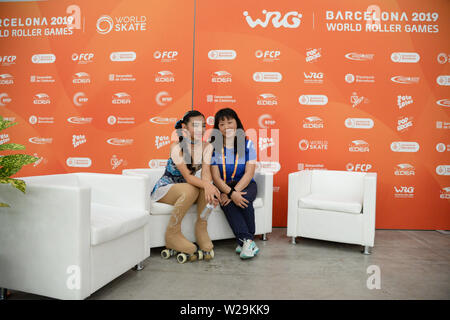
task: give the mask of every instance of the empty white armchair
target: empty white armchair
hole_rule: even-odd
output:
[[[148,182],[149,184],[147,197],[150,208],[149,234],[151,247],[160,247],[165,245],[165,232],[174,206],[158,202],[151,201],[150,197],[150,193],[154,185],[163,174],[165,169],[163,168],[156,168],[154,169],[126,169],[121,172],[125,175],[140,176],[142,175],[149,178]],[[254,178],[257,184],[257,196],[253,204],[255,209],[255,235],[263,235],[263,240],[266,240],[266,234],[272,232],[272,209],[273,187],[273,175],[270,173],[256,172]],[[222,210],[217,206],[213,211],[208,220],[208,234],[212,240],[216,240],[234,238],[234,235]],[[188,240],[195,242],[195,237],[194,227],[197,217],[196,204],[194,204],[189,210],[183,219],[181,227],[183,233]]]
[[[150,256],[148,224],[149,216],[147,199],[149,190],[147,180],[142,177],[126,177],[122,175],[89,173],[72,173],[19,178],[26,181],[27,189],[24,194],[8,185],[0,184],[0,201],[10,204],[10,208],[0,208],[0,287],[61,299],[84,299],[103,286],[123,273],[135,266],[139,271],[143,266],[142,261]]]
[[[358,244],[364,246],[364,254],[370,254],[370,248],[374,246],[376,203],[376,173],[370,173],[324,170],[312,170],[310,171],[301,171],[289,174],[288,215],[287,236],[292,237],[292,241],[295,245],[295,236],[353,244]]]

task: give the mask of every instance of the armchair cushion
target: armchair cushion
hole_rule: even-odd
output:
[[[314,193],[300,198],[298,204],[300,209],[301,208],[319,209],[323,210],[336,211],[349,213],[360,214],[362,211],[362,204],[357,200],[350,197],[345,198],[345,197],[340,196],[317,194],[319,193]]]
[[[120,237],[130,232],[137,230],[146,224],[149,218],[148,212],[144,210],[127,209],[93,203],[91,206],[91,245],[94,246]]]

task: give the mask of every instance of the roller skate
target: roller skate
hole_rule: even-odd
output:
[[[161,257],[164,259],[168,259],[173,256],[176,256],[177,262],[182,264],[188,261],[191,262],[198,260],[202,260],[203,258],[203,252],[200,250],[198,250],[192,254],[185,253],[176,251],[177,250],[166,248],[161,251]]]
[[[202,253],[202,259],[208,261],[214,258],[214,254],[213,245],[208,234],[207,229],[207,221],[211,213],[215,206],[211,204],[207,204],[204,209],[198,217],[196,222],[195,231],[196,239]]]

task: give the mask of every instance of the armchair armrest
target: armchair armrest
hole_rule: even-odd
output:
[[[312,172],[308,170],[298,171],[299,172],[290,173],[288,176],[288,211],[287,232],[287,236],[293,237],[297,236],[297,223],[298,199],[302,196],[309,194],[311,191],[311,184]]]
[[[93,203],[97,203],[105,205],[142,210],[149,210],[150,204],[150,188],[148,178],[143,176],[129,176],[114,174],[86,173],[76,173],[81,185],[88,185],[91,189],[91,198]]]
[[[257,185],[257,197],[262,198],[264,205],[265,214],[264,221],[264,233],[268,233],[272,232],[272,228],[273,196],[273,173],[269,172],[255,172],[254,179]]]
[[[364,178],[364,186],[363,209],[363,237],[364,245],[373,247],[374,245],[375,228],[376,208],[376,197],[377,177],[377,173],[367,173]]]

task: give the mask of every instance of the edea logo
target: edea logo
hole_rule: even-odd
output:
[[[277,72],[255,72],[253,75],[253,80],[256,82],[279,82],[282,80],[282,76],[281,73]]]
[[[235,50],[220,50],[216,49],[218,50],[210,50],[208,53],[208,58],[211,60],[233,60],[235,59],[237,55]]]
[[[368,118],[347,118],[344,123],[347,128],[358,129],[372,129],[374,125],[374,121],[372,119]]]
[[[420,58],[420,56],[418,53],[414,52],[393,52],[391,55],[391,61],[395,63],[415,63],[419,62]]]
[[[273,94],[269,93],[265,93],[258,95],[257,101],[257,105],[261,106],[270,105],[268,106],[278,105],[278,101],[277,97]]]
[[[155,145],[157,149],[159,149],[171,143],[169,136],[155,136]]]
[[[12,100],[7,93],[0,93],[0,106],[5,106],[11,102]]]
[[[346,169],[347,171],[356,172],[368,172],[372,167],[372,165],[368,163],[347,163],[346,165]]]
[[[91,166],[92,165],[92,161],[90,158],[86,157],[70,157],[66,159],[66,165],[70,167],[78,167],[87,168]]]
[[[110,55],[110,60],[113,62],[130,62],[135,61],[137,56],[135,52],[133,51],[122,51],[118,52],[112,52]]]
[[[413,103],[414,102],[412,97],[408,95],[398,95],[397,98],[397,105],[399,109],[401,109],[408,105]]]
[[[392,152],[418,152],[420,148],[420,145],[416,142],[399,141],[395,141],[391,143],[390,147]]]
[[[303,125],[301,126],[305,129],[320,129],[324,128],[324,121],[319,117],[315,116],[311,116],[309,117],[308,117],[303,120]]]
[[[315,105],[322,106],[327,104],[328,102],[328,97],[325,95],[316,95],[306,94],[308,95],[303,95],[299,96],[299,103],[302,105]]]
[[[0,56],[0,66],[9,66],[15,64],[15,62],[17,59],[18,58],[14,55],[9,55],[11,56]]]
[[[133,144],[134,139],[116,138],[111,138],[107,140],[107,143],[111,145],[118,146],[125,146]]]
[[[306,49],[306,54],[305,61],[308,63],[313,63],[318,61],[318,59],[322,57],[321,48],[315,49],[317,48],[310,48]]]
[[[301,23],[302,14],[296,11],[290,11],[283,15],[278,11],[268,11],[264,9],[261,13],[266,16],[264,21],[258,18],[254,20],[252,18],[249,14],[248,11],[244,11],[243,14],[247,23],[251,28],[255,28],[256,26],[260,26],[264,28],[268,27],[270,21],[275,29],[276,28],[284,27],[285,28],[298,28]]]
[[[177,60],[176,58],[178,55],[178,51],[170,51],[164,50],[166,51],[160,51],[158,50],[153,53],[153,55],[154,59],[158,60],[161,62],[167,63],[168,62],[173,62]]]
[[[276,121],[271,118],[273,117],[269,114],[262,114],[258,119],[258,123],[261,129],[262,128],[268,128],[274,126],[276,123]]]
[[[437,143],[436,147],[436,151],[441,153],[446,151],[450,151],[450,145],[446,145],[445,143]]]
[[[104,35],[109,33],[114,30],[116,32],[130,32],[143,31],[147,30],[147,18],[144,16],[115,16],[114,19],[108,15],[102,15],[97,19],[96,26],[97,32]]]
[[[392,78],[391,76],[391,81],[395,83],[402,84],[415,84],[419,83],[420,78],[419,77],[403,76],[393,76]]]
[[[84,72],[79,72],[74,74],[72,79],[72,83],[77,84],[89,84],[91,81],[90,76],[88,73]]]
[[[436,100],[436,104],[440,106],[446,107],[450,107],[450,99],[442,99],[437,101]]]
[[[72,61],[76,62],[79,64],[85,64],[93,62],[94,54],[92,53],[73,53],[71,57]]]
[[[362,140],[355,140],[351,142],[349,146],[349,152],[370,152],[370,147],[368,143],[366,141]]]
[[[450,76],[448,75],[441,75],[436,78],[436,83],[441,86],[449,86],[450,84]]]
[[[272,62],[279,61],[280,59],[281,52],[277,50],[257,50],[255,53],[256,58],[261,60],[264,62]]]
[[[78,125],[88,124],[92,123],[93,118],[91,117],[78,117],[74,116],[76,117],[71,117],[67,119],[68,122],[74,124],[80,124]]]
[[[352,52],[350,53],[345,54],[345,58],[349,60],[356,61],[368,61],[373,60],[375,54],[361,53]]]
[[[152,117],[149,121],[152,123],[160,125],[164,125],[174,123],[178,120],[175,118],[168,118],[160,117],[156,116],[158,117]]]
[[[88,98],[86,96],[84,92],[77,92],[79,93],[75,93],[73,97],[73,102],[75,106],[80,107],[87,103],[88,102]]]
[[[445,64],[449,62],[450,60],[450,54],[444,53],[439,53],[437,56],[437,60],[439,64]]]
[[[435,170],[437,174],[442,176],[446,176],[450,175],[450,165],[438,165]]]
[[[155,82],[160,83],[171,83],[175,82],[175,78],[173,73],[170,71],[164,70],[166,71],[159,71],[155,76]]]
[[[31,58],[32,63],[37,64],[50,64],[55,62],[56,60],[56,56],[53,54],[34,54]]]
[[[412,118],[414,117],[404,117],[397,120],[397,131],[399,132],[403,132],[407,131],[408,128],[413,126],[413,123]]]
[[[45,93],[37,93],[33,98],[33,104],[50,104],[51,102],[50,97]]]
[[[166,167],[168,159],[151,159],[148,163],[149,168],[153,169],[164,168]]]
[[[10,74],[4,73],[6,74],[0,74],[0,85],[9,85],[14,84],[14,77]]]
[[[232,81],[232,76],[229,72],[225,71],[217,71],[211,74],[211,82],[214,83],[231,83]]]
[[[304,78],[304,83],[313,84],[322,84],[324,80],[324,73],[322,72],[303,72]]]
[[[86,138],[87,137],[83,134],[79,135],[72,135],[72,143],[74,148],[76,148],[82,144],[86,143],[87,142]]]
[[[394,175],[399,176],[411,176],[415,175],[415,167],[410,164],[406,163],[401,163],[403,164],[397,164],[394,171]]]
[[[165,91],[162,91],[158,93],[155,98],[156,103],[160,106],[165,106],[171,102],[172,102],[173,98],[169,95],[169,93]]]
[[[393,188],[395,198],[414,198],[415,187],[413,186],[394,186]]]
[[[366,97],[358,95],[358,93],[354,92],[353,92],[350,98],[350,103],[351,103],[353,108],[361,104],[365,104],[369,103],[369,99]]]
[[[299,149],[302,151],[310,150],[319,151],[324,151],[328,150],[328,141],[326,140],[312,140],[302,139],[299,143]]]
[[[440,199],[450,199],[450,187],[445,187],[440,190]]]
[[[131,97],[128,93],[124,92],[119,92],[112,95],[112,104],[131,104]]]

